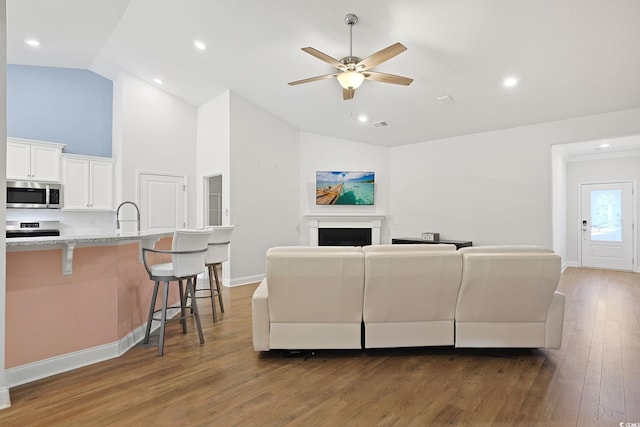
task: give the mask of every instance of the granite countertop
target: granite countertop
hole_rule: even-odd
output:
[[[128,232],[116,232],[109,234],[83,235],[71,235],[59,236],[37,237],[13,238],[5,240],[7,248],[22,247],[35,247],[55,245],[67,245],[72,244],[77,245],[88,244],[86,245],[113,244],[122,241],[131,241],[140,240],[148,238],[157,238],[168,237],[173,235],[173,230],[158,230],[154,231]]]

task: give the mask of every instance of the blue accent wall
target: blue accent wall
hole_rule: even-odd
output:
[[[64,152],[78,154],[111,157],[112,151],[112,122],[113,82],[88,70],[20,65],[8,64],[7,69],[7,136],[13,137],[62,143],[67,144]]]

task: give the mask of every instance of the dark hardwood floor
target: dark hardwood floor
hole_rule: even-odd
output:
[[[618,426],[622,423],[640,423],[640,274],[570,268],[563,273],[560,289],[567,295],[563,344],[560,350],[510,350],[430,348],[365,351],[319,351],[293,358],[283,352],[255,353],[251,344],[251,297],[255,285],[224,290],[226,314],[214,325],[208,300],[200,300],[206,343],[200,347],[192,323],[186,336],[181,334],[179,324],[168,325],[164,357],[158,357],[156,346],[137,346],[121,357],[11,389],[12,407],[0,412],[0,425],[138,426],[185,425],[216,426],[410,426],[466,425],[473,426]]]

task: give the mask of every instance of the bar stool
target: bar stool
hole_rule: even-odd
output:
[[[194,316],[201,345],[204,341],[197,305],[192,297],[190,307],[186,305],[186,297],[195,295],[195,283],[197,275],[203,272],[207,249],[207,243],[212,232],[208,230],[178,230],[174,232],[171,251],[143,248],[143,261],[150,278],[155,283],[148,318],[144,342],[148,345],[151,326],[153,320],[160,321],[159,347],[158,351],[159,357],[163,355],[164,346],[165,324],[171,320],[179,320],[182,325],[183,333],[186,333],[186,318]],[[169,285],[172,281],[179,283],[180,305],[167,307],[169,290]],[[149,252],[165,254],[171,254],[172,262],[149,265],[147,258]],[[160,281],[164,283],[162,308],[157,310],[155,308]],[[180,318],[167,319],[167,308],[180,308]],[[186,279],[186,294],[182,284]],[[153,316],[160,311],[160,318]],[[190,308],[190,313],[186,312],[186,308]]]
[[[203,291],[208,293],[205,295],[195,297],[198,298],[211,298],[212,311],[214,323],[217,323],[217,315],[215,303],[216,296],[220,307],[220,311],[224,314],[224,308],[221,287],[217,269],[223,262],[228,260],[228,256],[231,234],[236,226],[211,226],[206,229],[212,231],[212,233],[209,238],[205,264],[208,270],[209,284],[209,288],[197,288],[196,291]]]

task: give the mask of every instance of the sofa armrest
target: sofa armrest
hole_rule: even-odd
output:
[[[565,295],[559,291],[555,291],[550,305],[545,326],[545,347],[549,349],[560,349],[562,341],[563,327],[565,303]]]
[[[269,351],[269,321],[270,323],[269,313],[268,294],[267,281],[265,277],[255,291],[252,298],[252,323],[253,341],[254,351]]]

